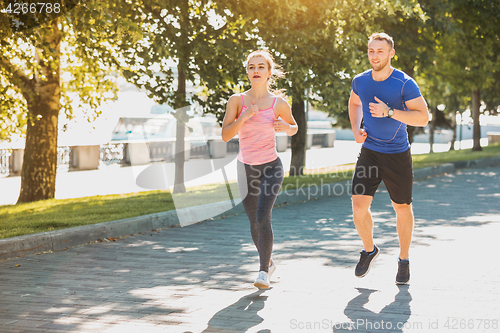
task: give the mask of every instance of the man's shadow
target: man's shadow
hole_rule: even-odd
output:
[[[403,332],[406,323],[410,317],[411,313],[410,303],[412,299],[408,285],[398,285],[399,291],[396,295],[394,301],[386,306],[378,313],[368,310],[363,306],[369,302],[369,296],[378,290],[360,288],[356,288],[360,294],[351,300],[345,308],[344,313],[350,320],[350,322],[338,323],[333,327],[333,332],[350,332],[358,330],[367,331],[372,330],[382,332]]]
[[[208,327],[202,333],[217,332],[224,333],[245,332],[249,329],[263,322],[264,319],[257,314],[260,311],[264,308],[268,296],[260,296],[266,290],[258,290],[242,297],[238,301],[219,311],[212,317],[208,323]],[[262,330],[258,332],[265,333],[270,332],[270,330]]]

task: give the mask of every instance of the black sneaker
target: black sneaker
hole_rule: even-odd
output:
[[[396,278],[396,284],[401,285],[407,284],[409,282],[410,278],[409,260],[404,260],[398,259],[398,270]]]
[[[378,247],[374,245],[374,251],[370,253],[369,253],[364,250],[360,252],[361,255],[358,263],[355,270],[355,275],[360,278],[363,277],[369,272],[372,261],[377,258],[380,252]]]

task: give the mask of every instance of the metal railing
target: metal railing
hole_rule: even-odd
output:
[[[12,154],[12,149],[0,149],[0,173],[6,174],[11,172],[10,167],[10,158]],[[61,146],[57,148],[57,166],[60,167],[68,166],[70,160],[71,148],[67,146]]]
[[[117,164],[121,164],[123,160],[124,154],[124,144],[120,143],[110,143],[108,144],[104,144],[100,145],[100,161],[106,165]]]
[[[317,135],[313,135],[312,140],[312,145],[315,146],[322,146],[324,142],[326,139],[326,134],[315,134]]]
[[[173,161],[174,157],[175,147],[175,141],[171,140],[172,141],[148,142],[150,158],[152,162]]]
[[[58,167],[65,166],[69,166],[70,159],[71,153],[71,147],[67,146],[59,146],[57,149],[57,153],[58,157],[57,162]]]
[[[190,157],[193,159],[208,159],[209,157],[209,147],[207,141],[201,140],[192,140],[191,142]]]
[[[100,145],[99,150],[100,163],[105,165],[118,164],[127,164],[128,142],[113,142]],[[171,162],[174,160],[175,140],[165,140],[158,142],[151,142],[147,143],[151,162]],[[210,159],[210,150],[209,143],[205,140],[188,139],[190,148],[189,153],[189,159]],[[58,157],[57,159],[58,167],[69,167],[72,160],[73,149],[69,146],[59,146],[57,149]],[[7,174],[10,172],[9,165],[9,161],[13,151],[5,148],[0,150],[0,174]],[[239,143],[238,138],[233,138],[227,144],[227,155],[237,154],[239,150]],[[324,146],[326,134],[322,133],[314,133],[312,139],[312,146]],[[290,137],[288,137],[288,147],[290,147]]]
[[[227,147],[227,154],[238,154],[239,150],[239,140],[234,138],[229,141],[228,140]]]
[[[4,174],[9,173],[9,156],[10,158],[11,153],[9,149],[0,149],[0,173]]]

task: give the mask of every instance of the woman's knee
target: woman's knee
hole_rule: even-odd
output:
[[[271,218],[270,216],[266,214],[260,215],[258,214],[256,219],[259,230],[267,230],[271,228]]]

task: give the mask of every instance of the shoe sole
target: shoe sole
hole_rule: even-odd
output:
[[[400,282],[396,280],[397,281],[395,281],[397,285],[404,285],[409,284],[410,279],[409,279],[405,282]]]
[[[261,282],[257,282],[257,280],[254,284],[254,286],[260,289],[269,289],[270,287],[270,286],[265,284]]]
[[[271,280],[272,273],[273,275],[276,270],[276,265],[273,260],[273,265],[269,267],[268,275],[269,273],[269,279]]]
[[[380,253],[380,249],[379,251],[374,257],[371,261],[369,266],[368,267],[367,271],[362,275],[358,276],[359,275],[355,275],[356,277],[361,278],[365,277],[369,272],[371,268],[371,266],[373,263],[378,257]]]

